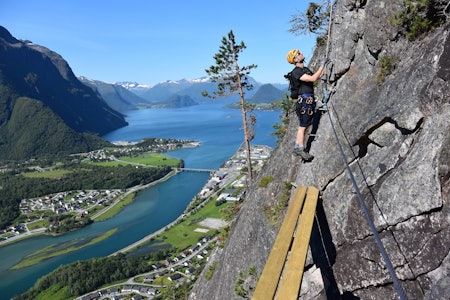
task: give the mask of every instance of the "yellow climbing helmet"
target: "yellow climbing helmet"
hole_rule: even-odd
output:
[[[299,52],[299,50],[295,49],[293,49],[289,51],[286,57],[287,61],[291,64],[294,63],[294,59]]]

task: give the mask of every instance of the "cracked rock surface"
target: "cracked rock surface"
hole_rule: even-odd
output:
[[[291,154],[298,123],[295,116],[291,116],[288,131],[282,142],[275,148],[270,159],[248,192],[245,202],[231,229],[228,240],[220,254],[211,260],[217,262],[213,277],[208,281],[201,275],[191,294],[189,299],[242,299],[235,292],[239,272],[246,274],[255,266],[257,276],[248,275],[242,286],[250,296],[269,254],[282,219],[276,224],[271,223],[267,215],[268,208],[273,207],[280,201],[285,184],[294,181],[297,185],[316,186],[321,192],[301,293],[301,299],[399,299],[398,292],[388,271],[344,163],[347,162],[366,207],[402,287],[409,299],[447,299],[450,294],[450,120],[450,41],[448,37],[449,23],[411,43],[399,34],[399,30],[388,23],[389,16],[400,11],[403,1],[345,0],[337,1],[330,42],[330,57],[333,63],[327,67],[334,92],[330,96],[328,112],[318,115],[315,124],[317,137],[310,141],[310,151],[316,158],[310,163],[301,163]],[[393,57],[393,68],[380,83],[377,79],[380,71],[382,57]],[[265,176],[273,176],[274,180],[264,188],[258,187],[258,180]],[[316,69],[314,63],[322,59],[324,49],[318,49],[310,67]],[[344,155],[343,160],[334,133],[338,136]],[[322,85],[315,88],[320,100]]]

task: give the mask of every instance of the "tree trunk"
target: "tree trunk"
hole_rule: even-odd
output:
[[[244,135],[244,139],[246,150],[246,154],[248,171],[248,175],[247,182],[251,183],[253,179],[252,164],[251,160],[250,141],[248,127],[247,120],[247,116],[243,92],[241,85],[239,85],[240,102],[243,122]]]

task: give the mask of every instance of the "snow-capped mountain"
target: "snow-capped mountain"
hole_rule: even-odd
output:
[[[139,96],[131,90],[125,88],[121,85],[117,84],[111,84],[96,80],[90,79],[81,75],[78,79],[84,84],[89,86],[95,90],[100,94],[110,107],[118,111],[122,112],[135,109],[142,107],[147,107],[149,104],[145,99]]]
[[[111,90],[104,87],[108,84],[102,84],[96,81],[83,78],[86,82],[97,86],[97,88],[109,102],[122,105],[129,104],[139,107],[146,106],[145,101],[149,107],[160,106],[169,103],[173,103],[173,99],[190,99],[190,103],[206,103],[212,99],[202,96],[202,92],[207,91],[210,95],[217,90],[217,83],[213,83],[207,76],[195,79],[168,80],[152,86],[129,81],[119,82],[110,85],[117,91],[119,87],[136,95],[143,101],[139,101],[135,99],[129,103],[123,103],[128,101],[124,101],[117,103],[117,97],[111,97],[112,93],[104,92]],[[264,100],[269,102],[278,100],[278,96],[274,98],[274,93],[268,93],[266,88],[262,91],[258,92],[264,85],[249,77],[249,83],[253,85],[253,89],[249,91],[245,91],[246,98],[250,101],[262,102],[258,98],[264,98]],[[220,98],[217,101],[221,100],[226,101],[238,101],[239,95],[231,95],[231,96]],[[278,85],[274,88],[281,90],[279,94],[287,90],[287,84],[285,85]],[[257,99],[252,99],[254,95],[258,95]],[[126,94],[122,92],[119,94],[123,95]],[[126,97],[127,100],[130,98]]]
[[[147,89],[153,87],[150,85],[142,84],[135,82],[130,82],[124,81],[126,82],[116,82],[113,84],[120,85],[125,88],[130,90],[131,89]]]
[[[150,85],[142,84],[135,82],[131,82],[126,81],[122,82],[115,82],[114,85],[117,85],[122,87],[139,96],[140,96],[148,90],[152,88],[152,86]]]
[[[115,83],[120,85],[152,103],[165,101],[175,95],[182,96],[188,96],[198,103],[210,101],[210,99],[202,96],[202,92],[205,91],[211,93],[217,90],[217,84],[210,81],[209,77],[200,77],[202,78],[192,79],[170,80],[159,83],[153,86],[143,85],[133,82],[121,82]],[[255,87],[251,90],[246,92],[247,97],[251,98],[262,85],[251,77],[249,77],[249,82]]]

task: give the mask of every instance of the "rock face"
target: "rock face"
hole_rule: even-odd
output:
[[[316,158],[310,163],[302,163],[291,154],[297,126],[296,116],[291,115],[288,131],[282,142],[274,149],[271,159],[256,179],[231,230],[225,248],[216,251],[209,263],[217,261],[214,273],[210,281],[201,275],[191,294],[189,299],[242,299],[241,295],[251,296],[252,290],[269,254],[283,216],[275,226],[267,214],[282,199],[286,184],[294,180],[297,185],[311,185],[319,188],[321,196],[311,239],[307,265],[301,291],[303,299],[399,299],[399,291],[395,286],[378,247],[360,202],[360,194],[402,287],[409,299],[447,299],[450,294],[450,206],[450,132],[449,128],[450,110],[450,41],[448,37],[449,23],[411,43],[399,34],[399,29],[389,24],[389,16],[400,11],[403,1],[337,1],[333,23],[329,57],[334,61],[327,69],[333,90],[326,113],[318,115],[313,130],[317,130],[317,137],[310,142],[311,152]],[[265,176],[273,176],[274,180],[266,187],[258,187],[258,181]],[[354,188],[341,153],[340,146],[352,173],[358,192]],[[390,74],[381,72],[384,57],[390,59]],[[316,88],[319,99],[322,86]],[[250,269],[257,269],[254,276]]]

